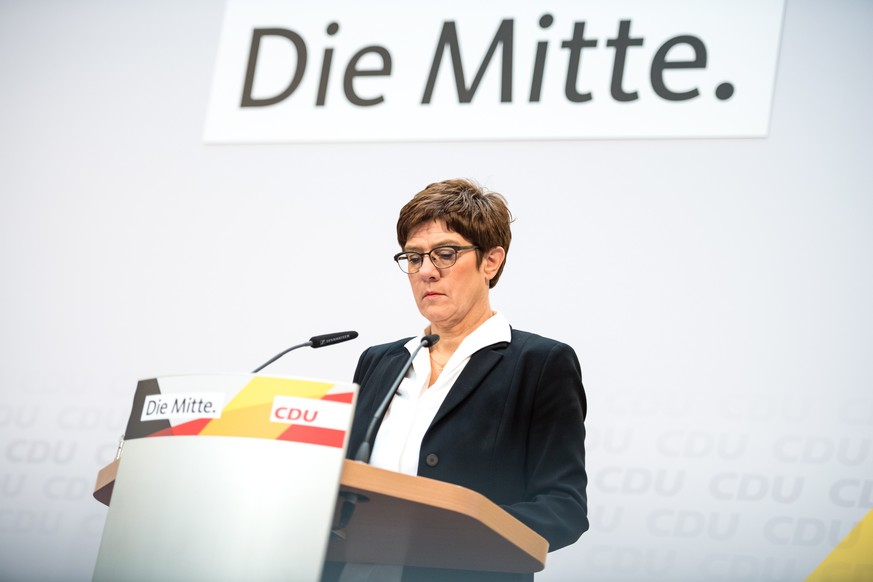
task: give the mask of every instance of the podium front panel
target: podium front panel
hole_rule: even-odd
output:
[[[318,580],[325,555],[356,393],[355,385],[258,376],[193,376],[141,381],[137,390],[93,579],[98,580]]]

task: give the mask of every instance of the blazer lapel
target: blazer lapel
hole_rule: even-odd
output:
[[[506,341],[484,348],[474,354],[461,373],[447,395],[445,400],[437,412],[431,425],[432,426],[439,422],[468,397],[476,387],[482,384],[493,368],[502,360],[504,351],[507,345]]]

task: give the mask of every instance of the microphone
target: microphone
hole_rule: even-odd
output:
[[[346,331],[334,333],[314,336],[308,341],[291,347],[276,355],[266,362],[252,371],[253,375],[288,353],[299,348],[306,347],[318,348],[343,342],[357,338],[359,334],[355,331]]]
[[[355,460],[369,463],[372,450],[372,441],[374,440],[376,427],[384,416],[389,405],[418,352],[423,348],[427,347],[431,347],[439,341],[440,336],[436,334],[432,334],[422,338],[419,345],[414,349],[398,375],[393,385],[375,413],[368,428],[362,443],[356,453]]]
[[[333,344],[340,343],[354,339],[358,337],[358,333],[355,331],[348,331],[344,332],[339,332],[311,337],[308,343],[311,343],[311,348],[318,348]]]

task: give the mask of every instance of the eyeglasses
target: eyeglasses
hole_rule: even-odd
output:
[[[460,253],[470,250],[478,250],[478,247],[471,245],[467,246],[449,245],[434,248],[426,253],[410,252],[402,252],[395,255],[394,259],[397,263],[399,267],[404,273],[413,274],[419,272],[423,264],[424,256],[428,256],[436,269],[444,269],[453,266],[456,262]]]

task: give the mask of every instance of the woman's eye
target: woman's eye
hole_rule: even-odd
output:
[[[450,261],[454,258],[455,252],[453,249],[439,249],[434,251],[439,260],[446,261]]]

